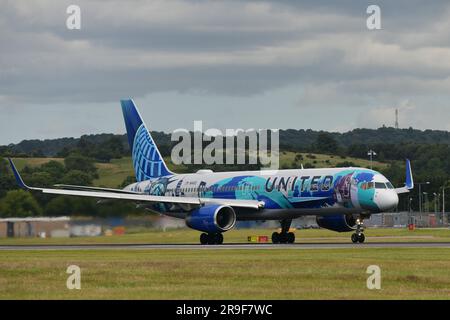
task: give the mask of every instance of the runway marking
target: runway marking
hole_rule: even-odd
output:
[[[68,245],[0,245],[0,250],[11,250],[22,251],[31,250],[35,251],[44,250],[121,250],[137,250],[141,249],[154,250],[174,249],[205,250],[214,250],[247,249],[267,250],[288,249],[292,250],[299,249],[339,249],[352,248],[356,249],[375,248],[450,248],[450,242],[372,242],[360,244],[346,243],[306,243],[284,244],[254,244],[242,243],[215,245],[185,244],[90,244]]]

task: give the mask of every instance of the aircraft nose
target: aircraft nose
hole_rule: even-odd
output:
[[[397,193],[393,190],[388,190],[390,191],[386,191],[379,195],[378,200],[378,205],[381,211],[388,211],[396,208],[398,204],[399,200]]]

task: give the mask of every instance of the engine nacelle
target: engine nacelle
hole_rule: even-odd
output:
[[[351,231],[356,229],[356,219],[351,215],[331,215],[329,216],[318,216],[316,219],[317,223],[320,227],[338,232],[346,232]]]
[[[229,230],[233,228],[236,222],[236,216],[235,212],[232,207],[221,205],[217,205],[211,204],[199,208],[195,210],[188,214],[185,221],[187,226],[193,229],[209,233],[215,233],[224,232]]]

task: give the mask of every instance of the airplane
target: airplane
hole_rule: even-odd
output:
[[[281,231],[272,233],[272,243],[277,244],[295,243],[295,234],[290,231],[292,220],[304,216],[316,216],[317,223],[320,227],[339,232],[353,232],[350,239],[354,243],[361,243],[365,241],[363,221],[373,214],[379,214],[396,208],[398,204],[398,194],[409,192],[414,186],[410,160],[406,159],[406,179],[404,187],[395,188],[389,180],[379,172],[365,168],[349,167],[345,168],[299,169],[278,170],[272,174],[262,171],[215,172],[203,169],[191,174],[177,174],[169,170],[141,116],[132,99],[121,100],[121,104],[137,182],[120,189],[57,184],[52,188],[31,187],[26,185],[11,159],[9,161],[18,185],[26,190],[42,192],[48,194],[75,196],[134,201],[148,210],[184,220],[187,226],[200,232],[200,244],[222,244],[224,240],[223,233],[232,229],[237,221],[252,220],[258,221],[275,220],[280,221]]]

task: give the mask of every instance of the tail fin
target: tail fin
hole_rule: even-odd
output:
[[[138,182],[150,179],[173,174],[167,167],[158,149],[144,123],[132,99],[127,100],[121,100],[121,104],[129,143],[132,154],[133,167],[134,167],[136,179]]]

